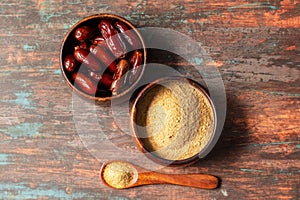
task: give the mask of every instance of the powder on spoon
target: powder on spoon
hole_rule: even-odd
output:
[[[106,165],[103,172],[103,178],[107,184],[115,188],[124,188],[128,186],[134,179],[135,175],[135,170],[133,167],[126,163],[120,162],[111,162]]]
[[[193,85],[186,81],[170,80],[160,85],[156,85],[144,94],[137,104],[137,111],[136,122],[138,132],[145,147],[154,154],[162,158],[170,160],[183,160],[196,155],[207,145],[214,131],[214,112],[210,102],[203,92]]]

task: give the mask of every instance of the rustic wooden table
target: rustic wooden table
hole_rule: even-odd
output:
[[[198,1],[194,0],[146,1],[102,1],[83,0],[79,1],[45,0],[20,1],[7,0],[0,2],[0,47],[0,76],[1,80],[0,103],[0,199],[231,199],[300,199],[300,175],[300,37],[300,0],[240,1]],[[223,131],[219,141],[211,153],[198,163],[190,167],[174,169],[160,169],[164,173],[210,173],[218,176],[223,180],[220,188],[213,190],[206,190],[167,185],[147,186],[124,190],[113,190],[102,185],[98,177],[102,161],[80,138],[74,117],[72,92],[64,81],[59,68],[59,48],[64,35],[73,24],[83,17],[104,12],[115,13],[130,20],[139,27],[158,27],[169,28],[182,33],[199,42],[213,59],[221,74],[225,86],[227,98],[227,115]],[[111,118],[110,106],[99,109],[99,121]],[[105,124],[106,129],[118,130],[113,121]]]

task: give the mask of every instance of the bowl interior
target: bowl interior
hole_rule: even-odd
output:
[[[146,62],[146,48],[142,37],[138,30],[137,30],[133,24],[124,18],[117,15],[104,13],[90,16],[83,19],[77,22],[67,33],[64,38],[61,46],[60,57],[60,65],[62,73],[68,85],[72,89],[78,94],[88,99],[99,101],[105,101],[110,100],[114,98],[119,98],[127,94],[135,85],[140,79],[144,71],[145,66]],[[101,20],[104,19],[115,21],[120,21],[127,25],[134,33],[138,38],[141,43],[142,48],[141,50],[143,54],[143,58],[142,67],[140,67],[138,73],[138,77],[133,84],[128,87],[120,93],[116,95],[110,96],[95,96],[89,95],[82,91],[78,88],[74,86],[74,82],[72,79],[71,74],[67,72],[64,68],[64,61],[65,57],[69,54],[74,54],[74,48],[78,42],[74,36],[75,30],[79,27],[84,26],[97,27]],[[100,35],[100,30],[99,33]]]
[[[165,164],[173,166],[180,165],[191,164],[197,161],[201,152],[205,150],[210,143],[214,135],[216,127],[216,114],[214,106],[207,93],[200,84],[190,79],[181,77],[167,77],[154,81],[148,85],[139,92],[132,105],[130,115],[130,124],[134,139],[140,150],[146,154],[151,159],[161,164]],[[175,108],[178,102],[172,102],[176,99],[181,97],[170,98],[163,100],[160,99],[172,88],[169,83],[175,84],[173,93],[176,95],[177,90],[185,87],[184,84],[191,88],[199,94],[201,94],[201,98],[205,101],[206,109],[210,117],[205,118],[205,113],[203,113],[203,117],[191,122],[194,116],[190,115],[185,116],[184,112],[180,112],[179,117],[181,117],[178,122],[172,122],[170,127],[168,119],[175,118],[177,112]],[[208,132],[205,139],[202,140],[200,136],[195,135],[191,136],[179,136],[187,133],[194,121],[200,124],[204,124],[201,120],[205,120],[209,123]],[[160,150],[156,151],[156,147],[162,146],[172,151],[176,152],[177,143],[182,143],[182,149],[185,149],[184,145],[186,143],[190,145],[187,152],[184,157],[172,158],[166,154],[160,152]],[[193,140],[197,141],[200,140],[204,144],[197,150],[198,146],[193,150],[191,145],[196,144]],[[188,99],[183,101],[183,108],[193,113],[193,108],[189,108],[185,104],[190,101]],[[174,132],[179,134],[173,134],[173,127],[177,127],[183,127],[178,129]],[[166,135],[169,134],[170,140],[166,139],[166,136],[161,136],[160,134]],[[158,143],[162,140],[164,144],[170,143],[166,146]],[[197,134],[197,131],[193,131],[193,126],[190,132]],[[156,135],[147,134],[148,130]],[[152,122],[162,121],[164,122],[156,124]],[[188,95],[182,98],[189,97],[194,98]],[[154,110],[154,116],[150,115]],[[151,122],[156,126],[152,127]],[[166,102],[171,105],[165,105]],[[154,90],[158,90],[157,94]],[[163,117],[164,113],[167,117]],[[186,138],[191,138],[190,141]],[[188,120],[183,118],[190,118]],[[167,87],[164,89],[161,87]],[[189,126],[185,126],[186,123]],[[158,139],[152,139],[156,137]]]

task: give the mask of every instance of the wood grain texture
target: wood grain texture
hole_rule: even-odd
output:
[[[299,199],[300,177],[300,105],[300,0],[271,0],[215,1],[179,0],[161,1],[155,0],[123,1],[103,1],[83,0],[79,1],[47,0],[31,0],[25,1],[8,0],[0,2],[0,67],[0,109],[0,199],[187,199]],[[99,170],[102,162],[91,155],[80,140],[73,118],[72,107],[72,93],[64,81],[59,68],[59,49],[64,35],[73,24],[83,17],[102,12],[114,13],[126,18],[139,27],[149,26],[170,28],[185,34],[197,41],[208,51],[221,73],[225,85],[227,97],[227,116],[222,136],[213,151],[205,158],[195,165],[184,168],[166,168],[161,171],[165,173],[208,173],[222,178],[221,188],[209,191],[185,187],[166,185],[137,187],[127,190],[113,190],[103,186],[98,177]],[[118,128],[114,125],[109,107],[96,108],[100,120],[107,119],[107,127],[118,133]],[[153,60],[163,61],[153,55]],[[180,64],[167,61],[174,65]]]

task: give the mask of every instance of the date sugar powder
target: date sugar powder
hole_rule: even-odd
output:
[[[214,111],[210,102],[206,95],[197,87],[187,81],[169,80],[160,85],[157,84],[149,90],[142,96],[137,105],[137,114],[136,119],[137,129],[147,150],[162,158],[170,160],[183,160],[196,155],[207,145],[214,131]]]

